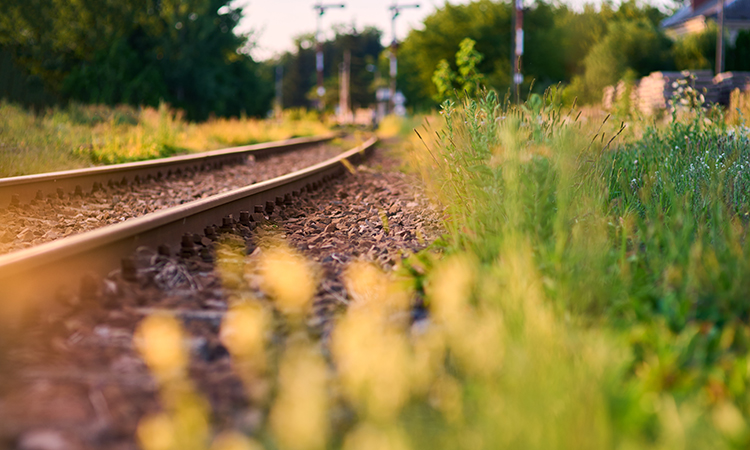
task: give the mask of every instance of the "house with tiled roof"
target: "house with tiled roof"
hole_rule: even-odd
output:
[[[730,43],[734,42],[739,32],[750,29],[750,0],[690,0],[687,4],[670,17],[661,22],[661,26],[670,37],[677,38],[688,34],[699,33],[707,29],[709,21],[716,21],[721,7],[721,2],[724,1],[724,26],[726,34]]]
[[[730,97],[736,89],[743,91],[750,90],[750,71],[732,71],[715,74],[709,69],[678,72],[659,71],[637,80],[632,87],[623,82],[604,88],[602,104],[605,109],[610,109],[626,95],[633,112],[648,116],[669,108],[669,102],[680,79],[688,80],[689,84],[703,94],[706,103],[716,103],[727,106],[730,102]],[[707,30],[710,22],[718,22],[719,14],[723,6],[723,21],[725,42],[730,45],[735,45],[740,34],[750,30],[750,0],[689,0],[689,2],[670,17],[660,23],[667,35],[677,40],[688,35],[701,33]],[[733,62],[738,62],[736,53]]]

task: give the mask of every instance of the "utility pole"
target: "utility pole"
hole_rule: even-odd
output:
[[[520,103],[520,86],[523,81],[523,76],[521,72],[521,60],[523,53],[523,0],[514,0],[515,20],[515,45],[513,63],[513,81],[516,103]]]
[[[724,8],[725,0],[719,0],[718,21],[718,34],[717,38],[716,61],[716,75],[724,71]]]
[[[345,50],[344,57],[340,70],[340,84],[339,107],[339,123],[351,123],[352,113],[351,115],[350,96],[350,83],[351,61],[351,50]]]
[[[318,109],[322,112],[324,105],[324,101],[323,97],[325,93],[325,89],[323,85],[323,73],[324,65],[323,54],[322,31],[321,26],[322,18],[327,9],[338,8],[344,8],[345,4],[326,4],[318,3],[312,7],[317,13],[316,44],[316,59],[317,81]]]
[[[394,0],[394,4],[389,7],[391,14],[392,36],[392,40],[390,50],[390,81],[389,98],[391,106],[391,113],[395,110],[396,79],[397,77],[397,53],[398,43],[396,35],[396,31],[395,22],[397,17],[399,16],[402,9],[411,8],[419,8],[420,4],[398,5],[395,0]]]
[[[275,105],[275,114],[277,119],[280,119],[283,111],[283,66],[280,62],[276,67],[276,79],[275,88],[276,92]]]

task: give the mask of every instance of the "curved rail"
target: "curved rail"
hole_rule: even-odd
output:
[[[5,255],[0,257],[0,333],[8,332],[22,323],[25,313],[33,311],[49,303],[61,289],[75,292],[80,286],[82,277],[93,274],[103,277],[120,266],[121,259],[142,246],[156,247],[166,244],[176,247],[184,233],[201,233],[208,226],[220,223],[230,216],[239,217],[242,212],[251,212],[259,205],[264,208],[281,203],[290,195],[298,195],[343,172],[346,167],[363,159],[375,146],[378,138],[372,138],[363,144],[326,161],[286,175],[169,209],[155,212],[141,217]]]
[[[234,147],[205,152],[137,162],[56,172],[5,178],[0,178],[0,207],[4,207],[13,202],[27,202],[38,197],[40,191],[42,195],[56,195],[60,192],[69,193],[91,192],[101,186],[112,184],[125,184],[153,178],[159,179],[172,174],[220,167],[225,164],[240,163],[251,154],[257,159],[292,150],[301,147],[329,141],[335,138],[336,133],[323,136],[296,138],[279,141]]]

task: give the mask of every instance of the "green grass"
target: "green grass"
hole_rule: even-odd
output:
[[[214,119],[201,123],[190,123],[184,120],[180,112],[172,110],[163,103],[158,109],[71,104],[65,108],[51,109],[37,115],[12,104],[0,101],[0,177],[14,176],[84,167],[94,165],[122,163],[171,156],[176,154],[211,150],[219,148],[285,139],[297,136],[310,136],[328,132],[328,128],[313,117],[291,110],[278,120],[261,120],[245,118]]]
[[[16,106],[4,103],[0,105],[0,177],[10,176],[78,167],[86,163],[85,159],[72,153],[70,148],[76,144],[69,140],[67,130],[63,127],[56,127]]]
[[[728,127],[718,112],[688,111],[661,128],[633,122],[629,128],[643,128],[642,136],[609,140],[619,131],[621,124],[583,124],[545,100],[545,108],[505,107],[491,94],[456,105],[443,105],[445,123],[441,130],[418,130],[427,141],[413,143],[412,154],[437,200],[448,207],[448,234],[441,250],[450,255],[469,255],[479,261],[470,301],[500,310],[505,328],[523,330],[533,318],[523,312],[530,300],[538,314],[550,313],[547,338],[533,343],[511,332],[505,354],[554,352],[554,358],[528,363],[526,369],[510,367],[490,381],[465,378],[465,391],[479,390],[479,396],[464,395],[464,402],[481,418],[490,413],[476,400],[495,390],[516,401],[506,413],[517,429],[525,430],[512,441],[501,439],[503,448],[745,448],[750,442],[747,423],[750,413],[748,353],[750,349],[750,244],[746,241],[750,216],[750,139],[747,127]],[[558,423],[539,403],[590,419],[592,427],[576,422],[565,431],[553,432]],[[529,431],[529,423],[541,422],[552,429]],[[503,387],[508,379],[521,383],[512,389]],[[482,292],[488,285],[497,287],[488,295]],[[480,433],[495,436],[489,425]],[[541,380],[535,378],[539,370],[546,371]],[[567,385],[569,390],[546,388]]]

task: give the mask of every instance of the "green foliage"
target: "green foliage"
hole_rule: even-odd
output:
[[[437,90],[436,101],[441,102],[448,98],[456,90],[470,96],[476,95],[479,91],[484,78],[482,74],[477,71],[477,66],[485,57],[474,49],[475,41],[469,38],[465,38],[459,45],[459,50],[456,54],[456,65],[459,71],[455,74],[446,60],[441,60],[432,77],[433,82]]]
[[[336,34],[333,40],[323,42],[324,66],[324,85],[326,92],[324,99],[327,108],[332,108],[338,105],[339,93],[339,68],[347,50],[351,55],[351,71],[350,96],[353,108],[366,107],[375,101],[375,80],[380,75],[377,71],[378,57],[382,54],[381,32],[370,26],[359,32],[356,28],[335,27]],[[296,52],[286,52],[275,64],[280,64],[284,67],[283,90],[283,107],[288,108],[312,108],[317,97],[316,89],[317,77],[315,55],[314,35],[306,34],[296,37]]]
[[[439,62],[432,77],[432,80],[436,87],[437,93],[434,97],[436,101],[441,102],[448,98],[451,94],[453,89],[453,83],[455,78],[455,74],[452,70],[449,63],[444,59]]]
[[[163,100],[185,111],[190,119],[205,119],[211,114],[222,116],[238,116],[243,112],[253,115],[265,114],[270,103],[271,90],[260,66],[244,53],[250,37],[234,34],[233,30],[241,18],[241,9],[230,7],[227,0],[157,1],[138,2],[130,0],[114,2],[101,1],[67,2],[52,0],[34,0],[30,3],[17,0],[4,1],[0,14],[5,20],[0,21],[0,41],[14,52],[18,64],[43,80],[49,89],[65,98],[91,103],[146,105],[156,106]]]
[[[458,72],[456,79],[463,91],[468,95],[473,96],[477,94],[484,79],[483,75],[477,71],[477,67],[485,57],[474,49],[476,42],[466,37],[459,45],[459,50],[456,55],[456,64],[458,68]]]
[[[633,69],[627,69],[620,79],[623,84],[624,90],[622,94],[618,94],[616,100],[615,98],[613,116],[620,118],[630,118],[634,111],[634,107],[631,102],[631,96],[635,88],[638,75]]]
[[[399,66],[398,85],[411,105],[419,107],[430,107],[434,105],[433,98],[439,95],[432,79],[435,70],[441,60],[451,62],[451,70],[455,72],[455,56],[459,49],[460,42],[467,38],[476,42],[475,50],[484,55],[484,59],[477,65],[477,72],[487,75],[487,86],[503,90],[510,86],[511,20],[512,10],[508,3],[481,0],[467,4],[456,5],[448,3],[424,20],[424,26],[420,29],[413,29],[401,44],[399,50]],[[527,17],[527,22],[533,22],[533,18]]]
[[[630,0],[616,7],[606,2],[598,9],[591,5],[585,5],[581,11],[575,11],[560,3],[534,2],[533,6],[524,10],[524,52],[522,70],[526,81],[520,90],[525,91],[533,85],[534,92],[541,93],[549,86],[573,81],[575,94],[590,101],[599,100],[598,90],[612,80],[616,82],[627,69],[635,70],[639,74],[645,74],[652,70],[667,70],[672,59],[669,53],[670,43],[659,27],[659,23],[665,16],[656,8]],[[410,103],[416,106],[432,106],[431,100],[443,98],[432,78],[441,60],[452,62],[461,41],[467,37],[476,42],[476,50],[486,57],[477,64],[477,72],[485,75],[486,87],[505,93],[511,86],[511,67],[512,5],[508,3],[480,0],[463,5],[446,5],[425,19],[423,29],[412,30],[400,49],[399,56],[400,70],[398,82]],[[453,71],[457,71],[457,67],[451,63]]]
[[[734,43],[727,49],[726,58],[726,70],[743,71],[750,71],[750,30],[744,30],[739,32]]]
[[[706,29],[702,32],[681,37],[675,43],[673,52],[676,68],[682,70],[715,69],[716,53],[717,27],[716,22],[709,22]],[[739,32],[733,42],[726,37],[724,43],[725,47],[725,71],[750,71],[750,31],[745,30]]]
[[[572,81],[571,89],[580,100],[586,103],[600,101],[603,87],[616,84],[629,69],[639,76],[644,76],[653,71],[674,69],[670,61],[671,42],[657,25],[644,18],[614,21],[608,27],[606,35],[590,49],[583,62],[584,73]]]
[[[674,54],[675,65],[678,70],[690,70],[713,69],[715,64],[716,50],[717,27],[715,23],[710,22],[706,30],[700,33],[687,35],[678,39],[675,43],[673,52]]]
[[[0,42],[0,98],[9,101],[17,103],[39,110],[46,106],[54,104],[59,100],[56,97],[46,90],[39,77],[31,75],[14,64],[12,54]]]

